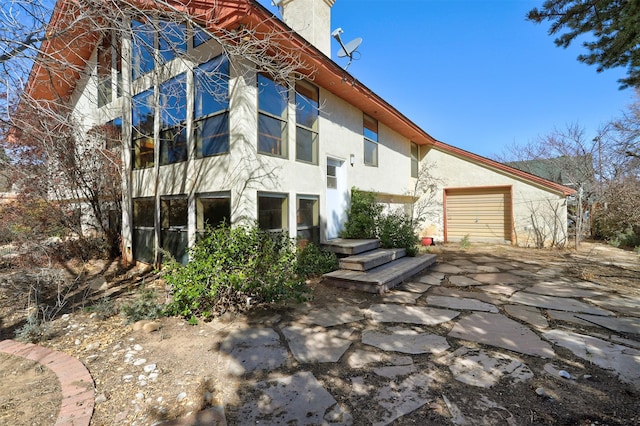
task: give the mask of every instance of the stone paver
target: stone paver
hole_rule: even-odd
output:
[[[483,273],[473,274],[469,275],[469,277],[481,283],[486,284],[516,284],[521,283],[526,281],[526,278],[511,273],[505,272],[499,273]]]
[[[542,334],[545,338],[557,345],[567,348],[577,356],[585,360],[595,364],[605,369],[614,371],[622,381],[640,387],[640,351],[590,336],[563,330],[551,330]]]
[[[442,264],[437,264],[431,268],[432,271],[439,272],[446,274],[458,274],[462,272],[463,272],[461,268],[451,264],[445,263],[440,263]]]
[[[444,296],[436,296],[429,296],[426,298],[427,304],[457,310],[467,310],[488,312],[499,313],[498,309],[493,305],[488,303],[482,302],[476,299]]]
[[[431,285],[434,286],[439,286],[444,278],[444,274],[442,273],[431,273],[422,276],[417,279],[418,282]]]
[[[223,354],[227,354],[227,369],[230,374],[238,376],[258,370],[271,370],[282,366],[288,363],[288,355],[286,350],[280,343],[280,338],[277,332],[270,328],[249,328],[233,331],[222,341],[220,349]]]
[[[324,362],[337,362],[350,346],[352,342],[340,336],[339,332],[326,330],[321,328],[310,328],[297,326],[283,327],[282,332],[289,344],[290,349],[297,361],[305,363]]]
[[[467,316],[458,321],[448,335],[457,338],[486,344],[511,350],[520,353],[537,356],[544,358],[550,358],[556,356],[550,345],[542,340],[528,328],[500,314],[478,312]]]
[[[300,320],[310,322],[325,327],[329,327],[357,321],[364,319],[364,312],[356,307],[345,305],[339,305],[335,306],[329,306],[322,309],[316,309],[309,312]]]
[[[460,287],[474,286],[478,285],[482,285],[482,283],[469,277],[461,275],[454,275],[449,277],[449,281],[452,285]]]
[[[317,380],[310,372],[303,371],[287,377],[259,382],[252,387],[260,394],[257,398],[249,398],[245,404],[240,408],[238,417],[246,424],[281,424],[314,425],[326,423],[325,416],[330,408],[336,404],[336,400]],[[332,424],[350,424],[350,415],[344,412],[346,418],[341,422],[335,422]]]
[[[575,316],[579,318],[617,332],[624,333],[640,334],[640,318],[623,318],[603,317],[595,315],[579,314]]]
[[[572,312],[576,312],[590,314],[606,316],[612,316],[613,312],[598,308],[597,308],[580,301],[569,298],[563,298],[538,294],[533,294],[522,291],[514,294],[508,301],[512,304],[520,304],[549,309]]]
[[[576,312],[568,312],[553,310],[546,310],[547,315],[551,320],[571,323],[577,325],[592,327],[596,325],[585,320],[578,318]]]
[[[585,300],[603,308],[613,310],[624,315],[640,317],[640,297],[620,296],[609,296],[611,297],[590,298]]]
[[[514,382],[522,382],[534,377],[533,373],[524,363],[512,356],[502,353],[493,351],[491,352],[479,349],[471,349],[462,347],[452,353],[438,359],[438,362],[449,366],[449,369],[456,380],[474,386],[485,388],[489,388],[496,384],[499,380],[505,376],[510,378]]]
[[[376,419],[372,419],[373,425],[378,426],[386,425],[403,416],[419,408],[428,402],[430,398],[429,388],[433,379],[429,374],[422,372],[411,375],[399,383],[392,383],[378,390],[375,397],[379,404],[386,412],[380,420]]]
[[[406,323],[426,325],[437,325],[451,320],[459,315],[459,312],[446,309],[388,304],[377,304],[371,306],[369,309],[372,321],[387,323],[391,322]]]
[[[417,282],[407,282],[402,284],[397,287],[400,290],[412,292],[417,293],[425,293],[433,285]]]
[[[577,298],[581,298],[599,296],[604,294],[600,291],[590,289],[580,288],[569,283],[555,282],[546,282],[544,283],[539,283],[525,289],[529,293],[535,293],[550,296]]]
[[[450,347],[445,337],[428,333],[419,333],[413,330],[398,330],[387,333],[369,330],[364,330],[362,337],[362,343],[379,348],[386,351],[393,351],[410,354],[419,354],[428,353],[437,354],[446,350]]]
[[[490,293],[498,294],[506,296],[511,296],[515,292],[524,288],[520,285],[510,285],[512,286],[505,285],[501,285],[498,284],[494,285],[483,285],[477,289]]]
[[[479,300],[489,304],[501,304],[503,300],[507,300],[507,298],[499,294],[488,294],[483,292],[477,291],[476,292],[461,290],[455,288],[447,287],[439,287],[431,290],[429,294],[434,295],[462,298],[466,298]]]
[[[537,328],[548,328],[549,325],[547,320],[541,313],[537,308],[529,306],[515,305],[505,305],[504,308],[507,314],[512,317],[516,318],[529,324]]]
[[[395,290],[397,291],[392,291],[383,295],[382,298],[384,302],[389,303],[394,303],[415,304],[417,299],[421,297],[423,294],[413,292],[405,291],[401,291]]]

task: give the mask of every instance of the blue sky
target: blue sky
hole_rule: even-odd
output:
[[[576,123],[585,129],[587,138],[592,138],[600,125],[619,116],[635,98],[633,90],[619,91],[617,80],[624,76],[624,69],[619,69],[596,73],[596,67],[579,63],[576,58],[582,49],[579,45],[564,49],[555,46],[545,24],[537,25],[525,20],[526,12],[543,1],[517,0],[336,0],[332,13],[332,29],[342,27],[344,43],[359,36],[364,40],[359,50],[361,57],[348,68],[350,73],[438,140],[484,156],[501,153],[506,145],[525,144],[549,133],[554,129]],[[335,57],[340,45],[333,41],[333,60],[345,66],[348,60]],[[270,0],[259,1],[275,13]]]

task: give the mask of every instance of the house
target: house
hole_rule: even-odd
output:
[[[439,241],[456,241],[466,237],[473,241],[522,243],[530,232],[532,211],[540,205],[567,212],[565,200],[571,189],[446,144],[437,140],[331,60],[330,10],[336,0],[282,0],[282,21],[254,0],[226,0],[170,1],[161,8],[156,2],[131,1],[140,17],[133,16],[126,25],[132,32],[97,31],[95,18],[88,23],[76,19],[69,1],[58,2],[51,24],[53,28],[71,25],[61,36],[45,42],[43,49],[52,57],[73,67],[52,64],[34,66],[26,92],[39,100],[67,99],[86,131],[105,124],[121,135],[123,164],[122,237],[123,256],[129,261],[156,262],[160,246],[186,262],[186,250],[208,223],[257,221],[264,230],[285,230],[290,236],[323,243],[337,237],[345,221],[352,187],[376,193],[380,201],[399,206],[416,202],[424,194],[414,191],[421,168],[427,168],[438,182],[420,232]],[[245,45],[268,57],[259,63],[241,54]],[[274,77],[272,72],[292,64],[290,78]],[[182,21],[162,17],[180,12]]]

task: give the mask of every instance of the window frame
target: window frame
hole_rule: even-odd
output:
[[[258,110],[257,131],[258,135],[257,146],[258,153],[281,158],[288,158],[288,117],[289,91],[287,87],[279,83],[266,74],[262,73],[258,73],[256,80],[258,103]],[[276,114],[261,107],[261,100],[266,98],[269,93],[261,89],[261,84],[267,89],[273,84],[274,93],[284,101],[281,116],[276,115]],[[265,128],[269,122],[280,125],[280,137],[276,137],[276,132],[266,132],[261,130]],[[275,145],[269,150],[261,149],[265,138],[267,142],[272,142]],[[260,83],[262,79],[267,79],[266,84]],[[261,97],[261,93],[267,93]],[[267,144],[271,147],[271,143]]]
[[[140,20],[134,19],[131,24],[132,30],[131,65],[132,81],[142,77],[154,70],[156,66],[155,59],[157,48],[157,32],[153,22],[148,19]],[[143,53],[142,55],[137,53]],[[140,41],[140,43],[135,42]]]
[[[179,262],[185,264],[188,260],[188,249],[189,243],[188,230],[189,212],[188,199],[187,195],[160,196],[160,247],[168,252]],[[172,222],[176,217],[171,205],[178,202],[185,204],[179,207],[178,212],[184,214],[180,216],[178,224]],[[178,245],[178,251],[174,251],[176,247],[168,245],[174,243]],[[166,213],[168,208],[168,216]]]
[[[259,228],[265,231],[272,232],[287,232],[289,228],[289,198],[288,194],[284,193],[258,192],[257,197],[257,219]],[[262,221],[267,218],[261,217],[261,199],[277,199],[282,201],[279,208],[280,212],[280,227],[264,227]],[[276,209],[270,209],[267,211],[273,211]]]
[[[163,166],[186,161],[188,157],[187,112],[187,77],[185,71],[159,84],[160,129],[159,140],[159,165]],[[175,102],[175,105],[165,104],[168,102],[172,103]]]
[[[155,163],[155,109],[155,87],[150,88],[135,95],[132,99],[132,142],[131,147],[132,151],[133,169],[142,169],[154,167]],[[137,126],[138,122],[136,118],[136,105],[143,105],[151,112],[146,116],[151,118],[150,125],[144,126],[148,128],[146,132]],[[144,104],[135,100],[138,98],[144,98],[145,96],[152,99],[150,103]],[[147,160],[150,156],[151,160]]]
[[[296,237],[299,242],[306,241],[303,245],[307,243],[312,242],[316,244],[320,244],[320,204],[319,195],[314,195],[298,194],[296,197]],[[303,223],[301,213],[301,201],[312,201],[313,203],[311,215],[312,215],[312,223],[310,224]],[[307,238],[307,234],[310,234],[310,238]]]
[[[151,197],[141,197],[132,199],[132,241],[133,257],[135,260],[147,263],[154,263],[156,250],[155,243],[155,198]],[[142,248],[144,254],[141,253],[141,248],[139,242],[144,241],[150,241],[150,246],[146,246]],[[140,216],[138,212],[143,213],[142,217],[146,219],[143,224],[140,224]],[[146,205],[140,206],[141,203]]]
[[[194,101],[194,137],[196,149],[196,157],[201,158],[227,154],[230,150],[229,102],[229,61],[225,55],[220,55],[194,68],[194,87],[193,91]],[[222,125],[213,127],[224,131],[209,136],[208,140],[215,140],[216,142],[204,145],[201,132],[208,122],[214,122],[220,120]],[[211,84],[215,86],[215,95],[211,95],[209,91],[199,89],[200,85]],[[208,99],[214,106],[214,110],[204,109],[204,103]],[[221,142],[222,149],[210,152],[205,147],[213,148]],[[218,97],[217,92],[220,87],[220,96],[226,97],[222,102]],[[207,71],[207,67],[213,67]]]
[[[319,129],[319,88],[311,83],[304,81],[298,81],[295,85],[296,124],[296,161],[316,165],[319,163]],[[302,142],[308,142],[302,140],[301,134],[306,133],[310,135],[310,145],[311,159],[301,158],[301,151]],[[308,123],[303,122],[309,117],[313,117],[313,122],[310,127]],[[310,113],[304,114],[305,109],[310,109]]]
[[[368,115],[363,113],[363,130],[364,150],[363,161],[366,166],[374,167],[378,167],[379,163],[378,159],[379,143],[379,125],[378,120]],[[370,156],[368,151],[372,154]],[[370,161],[367,159],[371,157]]]
[[[224,222],[228,225],[230,225],[231,219],[231,194],[228,190],[224,192],[208,193],[202,193],[196,194],[196,231],[198,235],[202,235],[204,232],[207,226],[216,227],[220,225]],[[225,200],[228,205],[228,212],[224,216],[223,221],[218,221],[218,223],[212,224],[206,222],[203,201],[206,200]]]
[[[411,142],[410,155],[410,168],[411,166],[410,172],[412,178],[418,178],[419,170],[420,147],[420,146],[413,142]]]

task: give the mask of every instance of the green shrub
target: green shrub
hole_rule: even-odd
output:
[[[418,252],[417,245],[418,239],[413,228],[411,218],[406,214],[399,212],[393,212],[380,217],[378,225],[378,237],[383,248],[405,248],[407,256],[415,256]]]
[[[146,319],[154,319],[162,316],[163,310],[162,305],[157,302],[157,291],[150,289],[143,289],[132,302],[121,305],[121,312],[126,318],[128,323],[132,323]]]
[[[640,229],[629,228],[624,231],[615,232],[613,236],[609,241],[610,244],[616,247],[632,249],[640,246]]]
[[[460,241],[459,243],[461,248],[464,250],[468,249],[470,247],[471,243],[469,238],[469,234],[466,234]]]
[[[372,193],[361,191],[352,187],[351,196],[351,205],[347,215],[347,219],[344,229],[340,234],[341,238],[360,239],[369,239],[377,237],[377,224],[384,206],[376,203],[374,195]]]
[[[337,257],[334,253],[324,250],[314,243],[308,243],[305,247],[298,250],[297,256],[296,273],[302,278],[317,277],[334,270],[338,269],[338,261]]]
[[[112,316],[118,313],[114,300],[106,296],[104,296],[92,305],[86,307],[86,311],[97,314],[96,315],[99,319],[103,320]]]
[[[190,252],[190,262],[184,266],[174,261],[166,265],[166,282],[170,285],[173,299],[166,309],[168,313],[186,317],[219,315],[227,311],[244,310],[255,304],[268,303],[292,297],[300,297],[305,289],[303,280],[296,275],[296,243],[283,233],[271,233],[260,230],[257,226],[231,228],[225,225],[214,229],[209,229]]]
[[[31,314],[27,317],[26,323],[15,331],[16,340],[26,343],[38,343],[42,341],[47,340],[49,331],[47,325],[39,319],[37,315]]]

